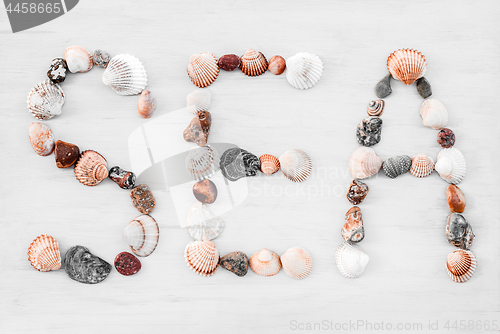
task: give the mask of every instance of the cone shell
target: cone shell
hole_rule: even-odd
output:
[[[199,88],[190,93],[186,98],[187,102],[187,107],[192,114],[197,115],[201,111],[208,111],[210,107],[212,94],[209,88],[203,89]]]
[[[362,146],[355,150],[352,154],[349,161],[349,169],[351,174],[354,179],[364,179],[372,176],[378,173],[382,166],[383,162],[381,158],[376,155],[375,151],[371,148]]]
[[[447,110],[443,104],[439,100],[435,99],[426,99],[422,104],[420,108],[420,114],[423,120],[423,125],[437,130],[441,129],[447,125],[449,117]]]
[[[148,215],[141,215],[132,220],[123,231],[123,238],[128,244],[131,250],[138,256],[145,257],[150,255],[155,249],[158,243],[159,237],[159,228],[157,223],[154,218]]]
[[[446,268],[449,276],[452,280],[458,283],[462,283],[465,282],[471,278],[475,270],[477,262],[474,254],[471,251],[459,249],[448,255],[448,259],[446,264]]]
[[[205,146],[203,147],[194,147],[189,151],[185,161],[187,170],[188,172],[194,180],[199,181],[208,178],[215,173],[215,166],[214,161],[215,157],[215,153],[210,146]]]
[[[94,186],[99,184],[103,180],[108,177],[107,163],[105,158],[97,152],[90,150],[88,150],[81,153],[80,157],[75,166],[74,171],[77,179],[83,184],[89,186]]]
[[[186,222],[189,232],[192,237],[197,240],[211,240],[216,238],[222,231],[224,227],[224,222],[221,218],[214,215],[207,206],[200,202],[198,202],[191,206],[187,213]]]
[[[459,150],[454,147],[446,148],[441,150],[437,157],[436,167],[435,165],[436,170],[442,178],[448,182],[456,185],[462,181],[465,176],[466,172],[466,164],[465,159],[463,155]]]
[[[250,268],[258,275],[263,276],[272,276],[277,274],[281,268],[282,264],[280,258],[276,253],[265,248],[258,252],[253,254],[249,261]]]
[[[64,58],[67,64],[68,68],[71,73],[86,72],[93,68],[93,58],[91,53],[86,49],[80,46],[73,46],[66,49],[64,54]]]
[[[133,95],[140,94],[145,88],[147,84],[147,74],[145,68],[138,58],[132,55],[126,54],[121,54],[112,58],[103,74],[102,79],[103,83],[113,89],[118,95]]]
[[[425,177],[429,175],[433,172],[435,166],[432,158],[422,153],[421,153],[411,159],[411,162],[410,173],[415,176],[420,178]]]
[[[61,87],[48,79],[37,84],[29,93],[27,99],[27,106],[34,117],[40,120],[46,120],[61,114],[63,105],[65,101],[65,95]]]
[[[281,261],[283,269],[288,276],[294,279],[302,279],[308,276],[312,270],[313,262],[310,253],[306,250],[300,247],[292,247],[285,252],[281,257]]]
[[[336,252],[335,258],[337,266],[340,272],[344,277],[349,278],[358,278],[363,273],[365,268],[369,261],[368,255],[364,253],[360,247],[356,245],[352,245],[344,241],[338,248]]]
[[[44,234],[36,238],[31,244],[28,250],[28,259],[33,267],[39,271],[44,272],[53,270],[57,270],[61,268],[61,260],[59,246],[56,240],[52,237]]]
[[[277,172],[280,168],[280,163],[278,159],[274,156],[269,154],[264,154],[259,157],[260,163],[261,161],[261,166],[260,168],[263,173],[269,176]]]
[[[188,75],[193,83],[194,84],[199,87],[202,88],[206,87],[213,83],[217,77],[219,73],[219,66],[218,68],[217,60],[214,55],[208,52],[205,52],[201,54],[195,54],[190,57],[189,63],[187,67],[187,71]]]
[[[388,69],[392,76],[394,78],[408,85],[410,85],[418,79],[424,76],[426,72],[426,60],[424,55],[417,51],[412,49],[401,49],[394,52],[388,57],[387,64]]]
[[[41,156],[45,156],[50,155],[53,151],[55,146],[55,142],[53,134],[51,130],[45,125],[37,122],[29,124],[29,138],[33,149],[37,154]]]
[[[294,87],[298,89],[307,89],[312,87],[320,80],[323,70],[323,64],[320,58],[314,54],[306,52],[301,52],[287,59],[286,64],[286,77],[288,82]]]
[[[184,255],[187,265],[196,273],[203,276],[208,277],[213,275],[216,271],[219,265],[220,255],[213,242],[211,241],[197,241],[199,240],[190,242],[186,247]]]
[[[303,182],[308,178],[311,173],[312,169],[312,162],[310,157],[303,151],[299,149],[290,149],[285,152],[279,157],[279,161],[281,168],[282,172],[286,178],[292,181],[297,182]]]
[[[384,111],[385,104],[384,100],[374,100],[372,101],[371,101],[367,108],[367,113],[370,117],[374,116],[378,116],[379,118],[383,113],[383,109]]]
[[[240,59],[241,63],[240,64],[240,68],[243,73],[249,76],[258,76],[262,74],[266,71],[268,67],[268,63],[264,55],[260,52],[256,51],[252,49],[248,49],[245,53]]]
[[[157,102],[155,97],[154,96],[151,92],[147,90],[143,90],[140,96],[138,101],[137,108],[138,115],[142,118],[150,118],[153,114],[156,109]]]

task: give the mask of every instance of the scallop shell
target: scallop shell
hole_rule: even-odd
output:
[[[448,255],[446,266],[447,271],[450,278],[457,283],[461,283],[465,282],[471,278],[475,270],[477,262],[475,256],[472,251],[458,249]]]
[[[61,114],[63,105],[65,101],[65,95],[61,87],[48,79],[37,84],[29,93],[27,99],[27,106],[34,117],[40,120],[46,120]]]
[[[187,71],[188,75],[193,83],[194,84],[199,87],[202,88],[206,87],[213,83],[217,77],[219,73],[219,69],[218,65],[217,60],[214,55],[208,52],[205,52],[201,54],[195,54],[190,57],[189,63],[187,67]]]
[[[113,89],[118,95],[133,95],[140,94],[145,88],[147,84],[147,74],[145,68],[138,58],[132,55],[126,54],[121,54],[112,58],[103,74],[102,79],[103,83]]]
[[[52,237],[44,234],[37,237],[30,245],[28,252],[28,259],[33,267],[39,271],[43,272],[47,272],[53,270],[57,270],[61,268],[61,258],[60,253],[59,246],[56,240]]]
[[[50,155],[53,151],[55,146],[55,142],[53,134],[50,128],[43,124],[36,122],[29,125],[29,138],[33,149],[38,155],[42,156],[46,156]]]
[[[221,218],[216,216],[209,210],[208,206],[200,202],[198,202],[191,206],[187,213],[186,222],[189,232],[192,237],[197,240],[211,240],[216,238],[222,231],[224,227],[224,222]]]
[[[186,246],[184,254],[185,260],[188,266],[196,273],[203,276],[208,277],[213,275],[216,271],[219,265],[220,255],[213,242],[211,241],[200,241],[196,240],[191,242]]]
[[[214,150],[209,146],[205,146],[203,147],[194,147],[190,149],[187,156],[185,161],[187,170],[191,176],[194,180],[198,181],[209,178],[211,176],[215,173],[215,163],[214,165],[215,154]]]
[[[449,117],[447,110],[443,104],[439,100],[435,99],[425,99],[420,108],[420,114],[423,120],[423,125],[437,130],[441,129],[447,125]]]
[[[335,256],[336,263],[339,270],[341,274],[347,278],[358,278],[363,273],[365,268],[369,261],[369,257],[360,247],[356,245],[352,245],[344,241],[337,249]]]
[[[260,52],[256,51],[252,49],[248,49],[242,57],[241,55],[240,62],[241,60],[240,68],[243,73],[249,76],[258,76],[262,74],[266,71],[268,67],[268,63],[264,55]]]
[[[280,168],[280,163],[278,159],[274,156],[269,154],[264,154],[259,157],[260,163],[261,161],[261,166],[260,168],[263,173],[269,176],[277,172]]]
[[[383,100],[374,100],[372,101],[371,101],[367,108],[367,113],[370,117],[372,116],[376,116],[380,117],[383,113],[383,112],[385,105],[385,101]]]
[[[93,66],[93,58],[91,53],[86,49],[80,46],[73,46],[66,49],[64,54],[64,58],[67,64],[68,68],[71,73],[76,73],[80,72],[81,73],[89,71]]]
[[[321,77],[323,69],[323,64],[320,58],[314,54],[306,52],[301,52],[287,59],[286,64],[286,77],[289,83],[294,87],[298,89],[307,89],[313,87],[318,82]]]
[[[150,255],[155,249],[158,243],[159,237],[159,227],[154,218],[148,215],[141,215],[132,220],[123,231],[123,237],[128,244],[131,250],[138,256],[145,257]]]
[[[349,168],[350,172],[354,179],[364,179],[372,176],[378,173],[382,166],[383,160],[376,155],[375,151],[371,148],[362,146],[355,150],[352,154],[349,161]]]
[[[425,177],[429,175],[433,172],[435,166],[432,158],[422,153],[421,153],[411,159],[411,166],[409,171],[413,175],[420,178]]]
[[[426,60],[424,55],[417,51],[412,49],[401,49],[394,52],[388,57],[387,66],[389,71],[394,78],[401,81],[407,85],[410,85],[418,79],[424,76],[426,72]]]
[[[105,158],[97,152],[91,150],[87,150],[82,152],[79,159],[76,164],[74,170],[77,179],[83,184],[89,186],[94,186],[99,184],[103,180],[108,177],[107,163]]]
[[[250,268],[258,275],[263,276],[272,276],[277,274],[280,270],[282,266],[280,258],[276,253],[265,248],[258,252],[253,254],[249,261]]]
[[[143,90],[140,96],[138,101],[137,108],[138,115],[142,118],[150,118],[153,114],[156,109],[157,102],[155,97],[154,96],[151,92],[147,90]]]
[[[312,270],[313,262],[310,253],[306,250],[300,247],[292,247],[285,252],[281,257],[281,261],[283,269],[288,276],[294,279],[302,279],[308,276]]]
[[[466,164],[465,159],[462,153],[455,147],[442,149],[438,154],[437,161],[435,167],[436,170],[443,179],[450,183],[454,184],[458,184],[462,181],[465,176],[466,172]]]
[[[279,157],[279,161],[281,168],[282,172],[286,178],[292,181],[297,182],[303,182],[308,178],[311,173],[312,169],[312,162],[310,157],[303,151],[299,149],[290,149],[285,152]]]
[[[191,93],[187,95],[187,107],[192,114],[197,115],[199,111],[208,111],[211,103],[212,94],[209,88],[202,89],[200,88],[195,90]]]

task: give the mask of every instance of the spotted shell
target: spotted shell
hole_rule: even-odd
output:
[[[29,93],[27,99],[27,107],[34,117],[40,120],[46,120],[61,114],[63,105],[65,101],[65,94],[58,84],[54,83],[48,79],[37,84]]]
[[[442,149],[438,154],[435,168],[441,177],[441,178],[448,182],[453,184],[457,184],[461,182],[465,176],[466,172],[466,164],[465,159],[462,153],[455,147]]]
[[[214,150],[209,146],[204,146],[202,147],[194,147],[190,149],[187,156],[185,161],[186,167],[188,172],[194,180],[198,181],[209,178],[211,176],[215,173],[215,163],[214,165],[215,154]]]
[[[411,158],[405,154],[400,156],[392,157],[384,161],[382,166],[385,174],[390,178],[395,178],[398,176],[408,172],[411,166]]]
[[[280,168],[280,163],[278,159],[274,156],[269,154],[264,154],[259,157],[260,163],[261,161],[261,166],[260,168],[263,173],[267,175],[271,175],[277,172]]]
[[[219,69],[218,65],[217,60],[214,55],[208,52],[205,52],[200,54],[195,54],[191,56],[187,69],[188,76],[195,85],[201,88],[206,87],[213,83],[219,74]]]
[[[279,161],[283,175],[290,180],[296,182],[303,182],[308,178],[311,173],[312,169],[312,162],[310,157],[303,151],[299,149],[290,149],[285,152],[279,157]]]
[[[272,276],[277,274],[280,270],[282,266],[280,258],[276,253],[265,248],[258,252],[253,254],[249,261],[250,268],[258,275],[263,276]]]
[[[30,245],[28,252],[28,259],[33,267],[39,271],[43,272],[47,272],[53,270],[57,270],[61,268],[61,258],[60,253],[59,246],[56,240],[52,237],[44,234],[37,237]]]
[[[383,100],[374,100],[372,101],[371,101],[367,108],[367,113],[370,117],[373,116],[378,116],[380,117],[383,113],[383,112],[385,105],[385,101]]]
[[[286,77],[289,84],[298,89],[307,89],[313,87],[320,80],[323,70],[323,64],[320,58],[314,54],[306,52],[300,52],[286,60]]]
[[[339,270],[342,275],[347,278],[356,278],[360,277],[369,261],[369,257],[359,246],[350,244],[346,242],[344,242],[337,248],[335,256],[336,263]]]
[[[394,78],[402,82],[407,85],[410,85],[418,79],[425,75],[427,66],[425,56],[413,49],[401,49],[394,52],[388,57],[387,64],[388,69],[392,76]]]
[[[352,154],[349,161],[349,169],[351,174],[354,179],[364,179],[372,176],[378,173],[382,166],[383,162],[381,158],[376,155],[375,151],[371,148],[362,146],[355,150]]]
[[[43,124],[36,122],[29,125],[29,138],[33,149],[38,155],[42,156],[46,156],[50,155],[53,151],[55,146],[55,142],[53,134],[50,128]]]
[[[219,217],[214,215],[210,210],[207,205],[200,202],[197,202],[191,206],[187,213],[186,222],[189,232],[192,237],[197,240],[210,240],[214,239],[219,236],[222,231],[224,227],[224,221]]]
[[[74,171],[77,179],[83,184],[89,186],[94,186],[99,184],[103,180],[108,177],[107,163],[105,158],[97,152],[90,150],[86,150],[81,153],[80,157],[75,166]]]
[[[437,130],[441,129],[447,125],[449,117],[447,110],[443,104],[439,100],[435,99],[425,99],[420,108],[420,114],[423,120],[423,125]]]
[[[313,265],[313,261],[310,253],[306,250],[300,247],[292,247],[282,254],[280,259],[282,264],[283,269],[288,276],[294,279],[302,279],[306,277],[311,273]]]
[[[143,90],[140,96],[138,101],[137,108],[138,115],[142,118],[150,118],[153,114],[156,109],[157,102],[155,97],[154,96],[151,92],[147,90]]]
[[[123,232],[123,237],[133,252],[138,256],[145,257],[150,255],[156,248],[159,238],[159,227],[154,218],[148,215],[141,215],[132,220],[126,227]]]
[[[410,173],[415,176],[420,178],[425,177],[429,175],[433,172],[434,168],[434,162],[432,158],[422,153],[421,153],[411,159],[411,162]]]
[[[140,94],[146,87],[148,80],[146,71],[141,61],[133,55],[125,54],[119,54],[112,58],[108,64],[103,74],[102,79],[103,83],[113,89],[118,95],[133,95]]]
[[[80,46],[73,46],[66,49],[64,54],[64,58],[66,61],[69,71],[72,73],[82,72],[81,73],[89,71],[93,66],[93,58],[91,53],[86,49]]]
[[[186,99],[187,101],[187,107],[192,114],[197,115],[201,111],[208,111],[210,107],[212,94],[209,88],[203,89],[199,88],[188,94]]]
[[[184,257],[187,264],[194,272],[200,275],[207,277],[212,276],[216,271],[219,265],[220,255],[213,242],[211,241],[201,241],[197,240],[189,243],[185,248]]]
[[[459,249],[448,255],[446,266],[447,271],[450,278],[457,283],[461,283],[465,282],[471,278],[475,270],[477,262],[475,256],[472,251]]]
[[[264,55],[260,52],[256,51],[252,49],[248,49],[245,53],[240,59],[241,63],[240,64],[240,68],[243,73],[249,76],[258,76],[262,74],[266,71],[268,67],[268,63]]]

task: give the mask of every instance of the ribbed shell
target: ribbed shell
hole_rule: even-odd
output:
[[[148,215],[141,215],[132,220],[123,231],[123,238],[128,244],[131,250],[138,256],[145,257],[150,255],[155,249],[158,243],[159,237],[159,227],[154,218]]]
[[[415,176],[420,178],[425,177],[429,175],[433,172],[435,166],[432,158],[422,153],[421,153],[411,159],[411,162],[410,173]]]
[[[436,167],[435,165],[436,170],[442,178],[448,182],[453,184],[457,184],[461,182],[465,176],[466,172],[466,164],[465,159],[462,153],[455,147],[447,148],[441,150],[437,157]]]
[[[258,252],[253,254],[249,261],[250,268],[258,275],[263,276],[272,276],[278,273],[282,266],[280,258],[276,253],[265,248]]]
[[[185,161],[187,170],[188,172],[194,180],[199,181],[208,178],[215,173],[215,168],[214,161],[215,155],[213,149],[209,146],[205,146],[203,147],[194,147],[189,151]]]
[[[320,58],[314,54],[306,52],[300,52],[286,60],[286,77],[289,84],[298,89],[307,89],[312,87],[320,80],[323,70],[323,64]]]
[[[146,71],[139,59],[132,55],[126,54],[121,54],[112,58],[103,74],[102,79],[103,83],[112,88],[118,95],[133,95],[140,94],[145,89],[148,80]]]
[[[264,154],[259,157],[260,163],[261,161],[261,166],[260,168],[263,173],[269,176],[277,172],[280,168],[280,164],[279,160],[275,156],[268,154]]]
[[[457,283],[461,283],[465,282],[471,278],[475,270],[477,263],[475,255],[471,251],[459,249],[448,255],[446,266],[447,271],[450,278]]]
[[[349,169],[351,174],[354,179],[364,179],[372,176],[378,173],[382,166],[383,162],[381,158],[376,155],[375,151],[371,148],[362,146],[355,150],[352,154],[349,161]]]
[[[279,161],[283,175],[290,180],[296,182],[303,182],[308,178],[311,173],[312,169],[312,162],[310,157],[303,151],[299,149],[290,149],[285,152],[279,157]]]
[[[91,150],[87,150],[82,152],[75,166],[74,170],[76,178],[83,184],[89,186],[94,186],[99,184],[103,180],[108,177],[107,162],[105,158],[97,152]]]
[[[426,72],[426,60],[424,55],[417,51],[412,49],[401,49],[394,52],[388,57],[387,66],[389,71],[394,78],[401,81],[407,85],[410,85],[418,79],[424,76]]]
[[[219,265],[220,255],[213,242],[211,241],[197,241],[199,240],[191,242],[186,246],[184,256],[187,264],[194,272],[198,274],[206,277],[211,276],[215,273]]]
[[[137,108],[138,115],[142,118],[150,118],[153,114],[156,109],[157,102],[155,97],[154,96],[151,92],[147,90],[143,90],[140,96],[138,101]]]
[[[93,66],[93,58],[91,53],[86,49],[80,46],[73,46],[66,49],[64,54],[64,58],[66,61],[69,71],[72,73],[82,72],[81,73],[89,71]]]
[[[339,270],[342,275],[347,278],[358,278],[363,273],[365,268],[369,261],[368,255],[364,253],[360,247],[356,245],[352,245],[344,241],[337,249],[335,256],[336,263]]]
[[[61,258],[60,253],[59,246],[56,240],[53,237],[45,235],[38,236],[30,245],[28,252],[28,259],[33,267],[39,271],[44,272],[53,270],[57,270],[61,268]]]
[[[380,117],[383,113],[383,109],[384,111],[385,104],[384,100],[375,100],[371,101],[367,108],[367,114],[370,116],[378,116]]]
[[[219,217],[214,215],[207,206],[200,202],[196,202],[195,204],[191,206],[187,213],[186,222],[189,232],[192,237],[197,240],[211,240],[216,238],[222,231],[224,227],[224,221]]]
[[[282,264],[283,269],[288,276],[294,279],[302,279],[308,276],[312,269],[313,265],[313,261],[310,253],[306,250],[300,247],[292,247],[282,254],[280,259]]]
[[[393,157],[384,161],[382,166],[385,174],[390,178],[395,178],[398,176],[408,172],[411,166],[411,158],[405,154],[400,156]]]
[[[212,95],[211,90],[207,88],[203,89],[199,88],[188,94],[186,99],[187,101],[187,107],[192,114],[197,115],[199,111],[209,111],[211,100]]]
[[[441,129],[447,125],[449,117],[447,110],[443,104],[439,100],[435,99],[425,99],[420,108],[420,114],[423,120],[423,125],[437,130]]]
[[[240,68],[243,73],[249,76],[258,76],[262,74],[266,71],[268,67],[268,63],[264,55],[260,52],[256,51],[252,49],[248,49],[245,53],[240,59],[241,63],[240,64]]]
[[[65,101],[65,95],[61,87],[48,79],[37,84],[29,93],[27,99],[27,106],[34,117],[40,120],[46,120],[61,114],[63,105]]]
[[[190,57],[189,63],[187,67],[187,71],[188,75],[193,83],[194,84],[199,87],[202,88],[206,87],[213,83],[217,77],[219,73],[219,69],[218,65],[217,60],[214,55],[208,52],[205,52],[201,54],[195,54]]]
[[[43,124],[37,122],[29,124],[29,138],[33,149],[37,154],[41,156],[45,156],[50,155],[53,151],[55,146],[55,142],[53,134],[50,128]]]

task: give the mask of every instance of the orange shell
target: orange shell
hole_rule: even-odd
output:
[[[156,103],[157,105],[156,99],[152,93],[151,95],[151,92],[147,90],[143,90],[140,96],[138,101],[137,108],[138,115],[142,118],[150,118],[155,110],[156,108]]]
[[[277,172],[280,168],[280,163],[278,159],[274,156],[269,154],[264,154],[259,157],[259,159],[261,163],[261,168],[260,168],[263,173],[267,175],[271,175]]]
[[[187,265],[196,273],[203,276],[208,277],[213,275],[216,271],[219,265],[220,255],[213,242],[211,241],[200,241],[196,240],[191,242],[186,246],[184,255]]]
[[[61,259],[60,255],[59,246],[57,242],[53,237],[45,235],[41,235],[34,240],[30,245],[28,252],[28,259],[33,267],[39,271],[43,272],[47,272],[53,270],[57,270],[61,268]]]
[[[471,278],[475,270],[477,262],[474,254],[471,251],[459,249],[448,255],[446,266],[448,274],[452,280],[458,283],[462,283],[465,282]]]
[[[201,54],[195,54],[190,57],[190,61],[187,67],[188,75],[193,83],[194,84],[199,87],[202,88],[206,87],[213,83],[217,77],[219,73],[219,69],[218,65],[217,60],[214,55],[208,52],[205,52]]]
[[[341,234],[344,240],[351,243],[359,242],[363,240],[364,236],[364,232],[362,216],[359,206],[354,206],[350,209],[349,209],[345,216],[345,222],[341,230]]]
[[[426,60],[424,55],[417,51],[412,49],[401,49],[394,52],[388,57],[387,66],[389,71],[394,78],[408,85],[410,85],[418,79],[424,76],[426,71]]]
[[[449,209],[452,212],[460,213],[464,212],[466,204],[465,196],[459,187],[453,184],[450,184],[447,189],[446,192]]]
[[[80,157],[75,166],[74,171],[77,179],[83,184],[89,186],[94,186],[102,182],[108,176],[107,163],[105,158],[97,152],[91,150],[87,150],[82,152]]]
[[[276,253],[265,248],[258,252],[253,254],[249,261],[250,268],[258,275],[263,276],[272,276],[277,274],[280,270],[282,265],[280,258]]]
[[[36,122],[29,125],[29,136],[32,147],[37,154],[41,156],[46,156],[50,155],[53,151],[55,146],[55,142],[53,134],[50,128],[43,124]]]
[[[264,55],[260,52],[258,52],[252,49],[248,49],[245,53],[240,59],[241,61],[240,68],[243,73],[249,76],[258,76],[262,74],[266,71],[268,67],[268,63]]]
[[[410,173],[413,175],[417,177],[425,177],[429,175],[433,172],[434,168],[434,162],[432,158],[422,153],[421,153],[411,159],[412,164],[411,162]]]
[[[93,66],[93,58],[91,53],[86,49],[80,46],[73,46],[66,49],[64,54],[64,58],[68,66],[69,71],[72,73],[76,73],[80,72],[81,73],[89,71]]]

